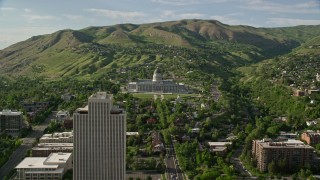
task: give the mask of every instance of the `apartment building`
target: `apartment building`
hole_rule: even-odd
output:
[[[312,165],[314,157],[314,148],[309,145],[305,145],[302,141],[290,139],[285,141],[277,142],[270,139],[264,139],[262,140],[254,140],[252,146],[252,153],[257,163],[257,168],[262,172],[266,172],[268,169],[268,164],[273,161],[277,161],[281,159],[287,159],[288,168],[299,167],[305,167],[308,165]]]

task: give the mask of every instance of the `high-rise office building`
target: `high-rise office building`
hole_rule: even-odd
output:
[[[98,93],[91,95],[88,100],[88,105],[84,108],[78,108],[74,114],[74,132],[74,167],[73,174],[74,180],[124,180],[126,171],[125,159],[126,151],[126,116],[124,111],[118,108],[113,107],[112,100],[112,96],[104,92],[98,92]]]

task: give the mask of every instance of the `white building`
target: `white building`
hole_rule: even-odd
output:
[[[161,93],[188,93],[188,91],[184,84],[179,83],[179,84],[171,80],[163,80],[159,69],[157,67],[155,71],[154,70],[153,79],[151,80],[139,80],[136,82],[130,82],[128,85],[128,92],[140,92]]]
[[[28,157],[26,158],[16,166],[17,172],[17,176],[13,179],[18,180],[32,180],[30,179],[45,180],[51,179],[54,180],[61,180],[64,174],[67,170],[72,168],[72,154],[70,153],[52,153],[47,157]]]
[[[42,143],[73,143],[73,132],[60,132],[62,133],[45,134],[39,139],[39,142]]]
[[[112,95],[107,94],[104,92],[99,92],[89,97],[88,104],[85,108],[81,108],[77,109],[73,116],[74,116],[74,159],[73,178],[76,180],[122,180],[126,179],[126,165],[125,161],[126,151],[126,114],[122,109],[114,108],[112,102]]]

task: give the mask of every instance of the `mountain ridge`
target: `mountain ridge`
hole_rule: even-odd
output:
[[[44,70],[41,74],[52,77],[60,77],[72,74],[91,74],[102,69],[110,69],[113,63],[122,59],[127,62],[125,65],[129,65],[130,61],[125,58],[134,59],[147,58],[151,62],[156,62],[152,54],[143,54],[139,55],[139,51],[129,56],[124,53],[128,47],[155,48],[153,45],[166,46],[170,47],[175,46],[184,49],[201,49],[215,53],[207,60],[217,65],[217,62],[232,66],[250,63],[290,52],[304,43],[313,38],[320,35],[320,25],[316,26],[302,26],[279,28],[258,28],[247,26],[231,26],[215,20],[202,20],[194,19],[192,20],[184,20],[142,24],[138,25],[134,24],[120,24],[111,26],[89,27],[79,30],[61,30],[51,34],[36,36],[10,46],[0,51],[0,74],[8,74],[13,73],[19,75],[27,75],[32,73],[32,66],[45,66]],[[159,52],[155,49],[151,51],[160,54],[165,54],[165,48]],[[181,59],[186,58],[181,55]]]

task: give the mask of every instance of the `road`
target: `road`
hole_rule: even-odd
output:
[[[245,169],[244,165],[242,163],[239,158],[242,152],[243,148],[243,146],[240,146],[235,152],[231,158],[231,162],[232,162],[234,167],[236,171],[240,173],[242,175],[248,177],[252,177],[252,175],[249,171]]]
[[[22,145],[17,148],[12,154],[9,159],[0,169],[0,179],[3,179],[11,170],[15,168],[16,164],[17,166],[25,156],[27,151],[32,148],[33,141],[34,143],[36,139],[36,138],[40,138],[43,134],[43,132],[50,122],[51,120],[57,112],[55,111],[53,111],[46,119],[42,124],[31,127],[33,128],[33,131],[32,132],[28,134],[28,136],[22,139],[23,141]]]
[[[166,168],[167,180],[184,180],[183,172],[181,170],[175,153],[174,146],[173,144],[169,145],[166,145],[166,150],[167,152],[165,160]]]

